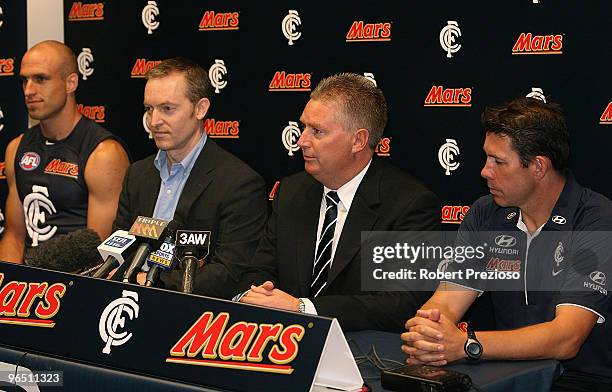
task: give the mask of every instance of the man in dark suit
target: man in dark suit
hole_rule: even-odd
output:
[[[231,299],[242,272],[252,257],[264,227],[266,217],[265,186],[262,178],[244,163],[208,139],[203,127],[203,121],[209,109],[211,88],[207,72],[196,64],[184,59],[174,58],[162,62],[148,73],[144,96],[144,103],[148,125],[159,152],[130,166],[124,183],[115,224],[119,228],[128,229],[138,215],[176,221],[182,229],[211,231],[209,255],[196,273],[193,293]],[[176,290],[181,286],[182,273],[175,270],[168,273],[162,273],[160,279],[165,288]],[[139,273],[139,282],[143,283],[144,273]]]
[[[380,231],[437,230],[439,220],[439,203],[437,197],[414,178],[384,161],[373,158],[374,149],[379,141],[387,121],[386,102],[382,91],[365,78],[355,74],[339,74],[323,80],[315,89],[301,116],[303,131],[298,143],[303,153],[306,171],[284,178],[276,190],[272,214],[249,271],[241,279],[240,289],[251,289],[240,298],[242,302],[338,318],[344,330],[373,329],[402,330],[401,309],[418,309],[428,293],[410,292],[367,292],[361,290],[361,267],[360,244],[362,231]]]

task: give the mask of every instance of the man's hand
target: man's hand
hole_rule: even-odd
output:
[[[279,289],[275,289],[273,283],[268,280],[259,286],[252,286],[248,293],[243,296],[240,301],[241,302],[258,305],[293,311],[299,311],[299,299],[292,296]]]
[[[424,364],[438,366],[446,365],[448,363],[459,359],[465,357],[463,346],[467,338],[466,334],[457,328],[452,321],[444,315],[437,309],[418,310],[416,316],[406,322],[406,327],[408,331],[400,336],[407,343],[402,346],[402,350],[409,355],[407,362],[413,364]]]

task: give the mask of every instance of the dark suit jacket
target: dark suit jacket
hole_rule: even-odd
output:
[[[360,247],[361,231],[439,230],[440,209],[438,198],[414,178],[391,165],[374,158],[356,193],[340,236],[324,292],[316,298],[311,298],[319,315],[338,318],[344,330],[376,329],[395,331],[405,331],[404,324],[431,294],[427,292],[361,292],[361,264]],[[316,237],[323,186],[305,172],[282,179],[273,203],[273,210],[251,266],[241,280],[239,288],[246,291],[252,283],[259,284],[266,280],[272,280],[282,290],[296,297],[308,297],[311,283]]]
[[[195,294],[224,298],[231,298],[235,293],[239,278],[251,259],[264,229],[267,214],[265,188],[264,180],[243,162],[220,147],[209,138],[196,161],[178,202],[174,218],[182,229],[211,231],[210,251],[204,265],[196,274],[194,289]],[[130,166],[124,182],[115,223],[116,228],[128,230],[138,215],[152,217],[161,184],[160,174],[153,164],[155,156],[153,155]],[[167,273],[163,272],[159,278],[166,289],[180,290],[182,280],[182,271],[175,271]]]

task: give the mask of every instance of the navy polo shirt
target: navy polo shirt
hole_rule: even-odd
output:
[[[612,264],[612,202],[604,196],[582,186],[570,174],[548,221],[534,235],[529,235],[522,221],[520,209],[516,207],[499,207],[489,194],[476,201],[467,214],[458,232],[457,243],[461,245],[474,244],[484,244],[484,259],[461,266],[488,272],[496,270],[505,272],[520,271],[520,280],[476,280],[464,279],[447,281],[479,291],[490,291],[493,305],[497,329],[506,330],[554,320],[556,307],[562,305],[577,306],[595,313],[598,320],[575,358],[563,362],[565,371],[586,373],[599,380],[612,381]]]

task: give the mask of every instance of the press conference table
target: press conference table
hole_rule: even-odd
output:
[[[37,354],[0,346],[0,371],[7,371],[9,364],[19,364],[32,370],[63,370],[64,387],[43,387],[29,391],[80,391],[85,390],[89,392],[104,391],[144,390],[149,391],[215,391],[211,389],[140,375],[134,374]],[[454,370],[468,374],[479,389],[486,392],[527,391],[548,391],[553,381],[561,373],[561,366],[556,360],[514,362],[504,361],[483,361],[476,363],[460,363],[450,366]],[[375,331],[362,331],[346,335],[354,355],[360,355],[357,345],[366,352],[375,347],[379,357],[403,361],[405,356],[400,349],[401,342],[397,334]],[[378,370],[372,364],[362,364],[359,366],[363,377],[373,391],[386,391],[381,387]],[[22,389],[8,388],[0,386],[0,391],[23,391]],[[258,385],[252,390],[260,390]]]
[[[529,391],[549,391],[554,380],[561,374],[562,368],[560,363],[555,360],[539,360],[537,361],[482,361],[474,362],[462,361],[447,367],[453,370],[469,375],[473,383],[479,390],[488,392]],[[405,361],[406,355],[400,349],[402,343],[398,334],[376,331],[361,331],[347,334],[347,339],[354,355],[361,355],[360,350],[366,353],[373,347],[380,358],[389,359],[401,362]],[[358,366],[365,382],[375,391],[387,391],[381,387],[379,375],[380,373],[373,364],[363,363]]]

